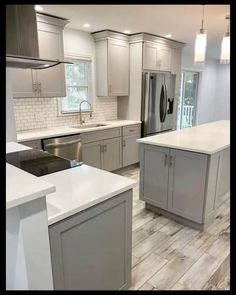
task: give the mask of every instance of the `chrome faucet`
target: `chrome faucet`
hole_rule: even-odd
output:
[[[81,125],[86,122],[83,120],[82,119],[82,112],[81,107],[82,103],[87,102],[85,103],[89,104],[90,108],[90,118],[92,118],[92,108],[91,103],[90,103],[86,100],[82,100],[79,105],[80,120],[80,123]]]

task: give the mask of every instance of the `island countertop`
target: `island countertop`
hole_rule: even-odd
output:
[[[230,146],[230,120],[221,120],[192,127],[174,131],[163,133],[156,135],[143,138],[137,140],[138,143],[141,143],[159,146],[172,148],[176,149],[187,150],[211,155]]]

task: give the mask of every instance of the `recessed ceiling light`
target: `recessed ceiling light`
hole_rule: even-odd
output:
[[[166,38],[171,38],[173,36],[170,34],[165,35]]]
[[[86,23],[82,25],[84,26],[82,27],[89,28],[91,25],[90,24]]]
[[[39,5],[35,5],[35,10],[38,11],[43,11],[43,7]]]
[[[129,30],[125,30],[124,33],[128,34],[132,31]]]

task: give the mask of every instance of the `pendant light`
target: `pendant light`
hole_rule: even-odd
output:
[[[204,21],[204,4],[203,6],[202,15],[202,19],[200,31],[201,32],[197,33],[195,43],[195,50],[194,61],[195,63],[199,63],[203,64],[205,62],[205,58],[207,41],[207,36],[206,31],[203,27]]]
[[[230,17],[228,14],[225,18],[227,21],[228,19],[228,26],[227,31],[224,36],[222,41],[221,48],[221,52],[220,63],[223,64],[229,64],[230,62],[230,32],[229,27],[230,27],[229,23]]]

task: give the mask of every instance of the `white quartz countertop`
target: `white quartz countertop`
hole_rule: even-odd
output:
[[[32,149],[33,148],[20,144],[19,144],[15,142],[7,142],[6,145],[6,153],[10,153],[15,152],[26,150]]]
[[[142,143],[153,145],[173,148],[177,149],[186,150],[207,154],[213,154],[230,146],[230,120],[222,120],[221,121],[217,121],[200,125],[193,127],[170,132],[163,133],[156,135],[143,138],[137,140],[137,142]]]
[[[92,167],[85,165],[80,166],[50,174],[40,177],[40,179],[51,183],[56,186],[56,192],[49,195],[47,198],[48,224],[50,225],[61,220],[81,211],[108,199],[118,194],[133,188],[136,183],[134,180]]]
[[[48,128],[29,131],[26,131],[17,133],[17,141],[20,142],[31,140],[41,139],[46,138],[58,136],[68,135],[81,133],[94,131],[98,131],[116,127],[128,126],[129,125],[140,124],[141,122],[142,121],[121,120],[116,120],[112,121],[106,121],[98,122],[96,123],[103,124],[107,124],[107,126],[96,127],[86,128],[85,129],[68,127],[64,126],[47,129]],[[87,123],[83,125],[88,125],[93,123]]]
[[[52,184],[20,169],[7,163],[6,164],[6,210],[16,206],[20,205],[49,194],[56,191],[55,185]]]

